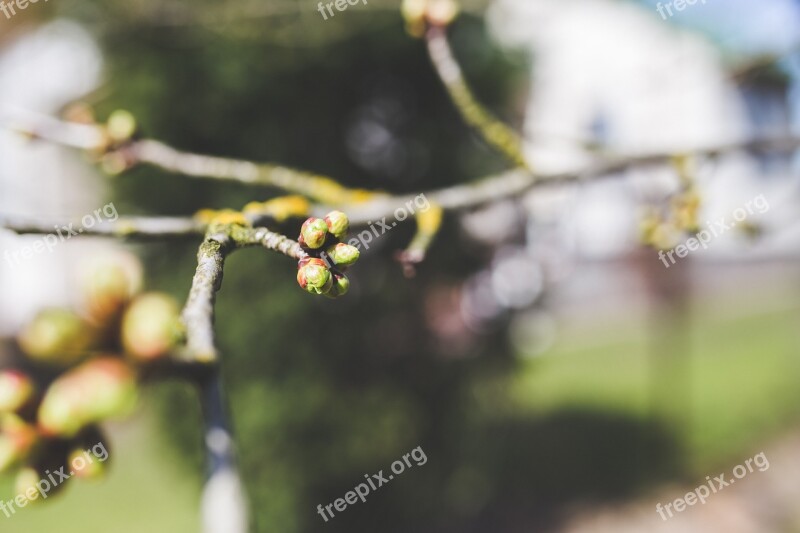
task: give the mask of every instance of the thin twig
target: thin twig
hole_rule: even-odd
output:
[[[425,35],[428,50],[431,61],[436,71],[446,88],[451,99],[465,121],[479,133],[488,143],[505,156],[516,166],[524,168],[529,168],[528,164],[523,153],[521,138],[509,127],[495,117],[479,103],[473,95],[453,54],[447,39],[446,27],[433,25],[429,28]]]
[[[19,234],[62,234],[64,239],[79,235],[84,236],[99,236],[121,238],[135,240],[154,240],[192,237],[203,234],[205,227],[203,223],[194,219],[185,217],[145,217],[121,216],[114,220],[103,220],[99,222],[94,221],[91,227],[84,226],[81,219],[41,219],[21,216],[7,215],[0,213],[0,228],[4,228]]]

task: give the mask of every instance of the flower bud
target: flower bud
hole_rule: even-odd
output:
[[[15,477],[14,488],[16,494],[26,495],[30,491],[37,494],[32,498],[27,499],[29,503],[34,502],[39,503],[40,498],[37,486],[41,479],[45,479],[36,468],[27,467],[20,470]]]
[[[18,410],[30,401],[33,397],[35,392],[35,388],[31,379],[26,375],[21,372],[13,370],[0,371],[0,412],[14,412]]]
[[[457,3],[453,0],[430,0],[427,12],[428,21],[435,26],[445,26],[451,23],[458,13],[459,9]]]
[[[331,289],[326,295],[332,298],[336,298],[345,295],[349,290],[350,282],[346,275],[342,274],[336,274],[335,273]]]
[[[122,361],[116,358],[102,357],[90,361],[65,374],[52,383],[46,392],[39,409],[38,418],[40,428],[46,435],[55,435],[69,438],[75,436],[84,426],[110,418],[114,418],[128,414],[136,403],[137,393],[135,376],[131,369]]]
[[[343,239],[347,234],[349,230],[349,219],[346,214],[340,211],[332,211],[325,216],[325,221],[329,232],[334,235],[338,239]]]
[[[54,308],[41,311],[23,330],[18,337],[19,344],[23,351],[35,360],[67,365],[74,363],[84,357],[94,338],[94,332],[87,323],[71,310]]]
[[[136,129],[136,121],[133,115],[129,112],[125,110],[115,110],[109,117],[107,123],[107,131],[110,138],[117,143],[129,140],[133,135]]]
[[[74,471],[76,477],[87,479],[97,479],[103,477],[107,469],[105,463],[82,447],[76,447],[68,454],[68,463]]]
[[[353,264],[358,260],[360,253],[358,249],[354,246],[342,243],[340,243],[328,248],[326,253],[331,258],[335,265],[343,267],[349,266]]]
[[[315,294],[323,294],[329,291],[332,285],[332,277],[330,271],[321,260],[311,261],[299,268],[297,276],[298,284],[304,289],[310,293]],[[321,266],[317,261],[322,263]]]
[[[37,434],[35,428],[16,415],[10,413],[6,413],[0,416],[0,472],[25,459],[28,455],[37,441]]]
[[[181,327],[179,305],[172,297],[159,293],[149,293],[137,297],[125,311],[122,322],[121,337],[123,346],[127,354],[140,361],[151,361],[164,356],[175,346],[180,339]]]
[[[82,264],[80,285],[85,299],[85,307],[92,320],[99,324],[105,324],[117,317],[127,302],[141,289],[143,276],[141,264],[136,256],[123,250],[116,250],[109,253],[94,255]]]
[[[309,248],[314,249],[320,248],[324,244],[328,231],[328,227],[325,221],[322,219],[312,217],[306,220],[301,227],[300,240],[300,244]]]

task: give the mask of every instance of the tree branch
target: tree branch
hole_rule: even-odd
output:
[[[29,217],[0,214],[0,228],[4,228],[19,234],[55,234],[61,229],[66,238],[69,234],[67,228],[72,227],[79,235],[112,237],[136,240],[158,240],[170,238],[183,238],[202,235],[205,229],[205,224],[192,218],[184,217],[120,217],[115,220],[104,220],[96,223],[91,227],[84,227],[79,219],[68,220],[60,219],[36,219]]]

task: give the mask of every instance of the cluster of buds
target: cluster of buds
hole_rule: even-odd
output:
[[[301,227],[299,242],[306,254],[298,263],[297,281],[300,287],[313,294],[321,294],[333,298],[343,296],[349,289],[350,282],[344,272],[359,259],[360,252],[356,247],[342,242],[349,231],[349,221],[347,215],[339,211],[332,211],[323,219],[313,217],[306,220]]]
[[[698,217],[701,204],[701,199],[694,187],[688,187],[671,198],[668,208],[660,211],[656,210],[650,210],[640,223],[640,237],[643,243],[657,249],[666,250],[673,248],[684,234],[697,232],[699,228]]]
[[[134,156],[131,151],[126,149],[136,137],[138,128],[136,119],[128,110],[116,110],[111,113],[105,123],[98,123],[93,109],[88,103],[78,102],[67,107],[63,115],[65,120],[79,124],[96,126],[100,135],[97,145],[88,151],[88,154],[93,161],[99,162],[105,172],[112,175],[119,174],[128,169],[135,163]]]
[[[432,26],[444,27],[450,24],[457,15],[459,10],[458,5],[455,0],[403,0],[401,8],[402,14],[405,20],[408,33],[415,37],[419,37],[423,36],[427,27]]]
[[[86,447],[103,441],[98,424],[128,415],[135,406],[138,394],[137,377],[144,366],[156,360],[165,358],[182,339],[178,304],[169,296],[158,293],[141,293],[141,267],[136,258],[122,251],[92,258],[83,270],[82,291],[85,301],[80,312],[69,309],[50,309],[40,312],[18,335],[18,345],[31,362],[30,374],[14,369],[0,370],[0,471],[18,469],[18,486],[42,478],[45,467],[55,470],[66,465],[74,454],[82,454]],[[76,475],[91,478],[102,473],[102,466],[96,462]]]

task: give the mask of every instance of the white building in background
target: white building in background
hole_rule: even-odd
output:
[[[49,114],[57,113],[61,107],[95,89],[100,82],[102,60],[100,52],[93,40],[81,27],[68,22],[57,21],[35,29],[0,48],[0,115],[22,109]],[[83,216],[104,205],[100,178],[74,151],[42,142],[30,142],[16,134],[0,128],[0,212],[28,216],[65,217]],[[77,301],[74,289],[76,260],[88,247],[107,246],[103,243],[74,240],[57,245],[51,252],[36,253],[16,264],[5,252],[12,253],[35,241],[36,237],[21,237],[0,229],[0,336],[11,334],[42,306],[68,304]]]
[[[600,141],[612,151],[626,154],[714,146],[752,137],[755,133],[742,93],[730,79],[719,51],[706,36],[666,23],[655,10],[643,4],[613,0],[495,0],[487,14],[492,35],[504,46],[526,49],[534,59],[524,130],[526,154],[536,169],[549,172],[582,168],[591,161],[591,154],[581,146],[581,141]],[[631,193],[630,183],[620,181],[581,188],[577,194],[532,193],[530,201],[536,206],[535,213],[570,213],[564,224],[580,255],[591,258],[611,257],[625,252],[635,243],[637,198]],[[752,157],[736,153],[721,160],[701,176],[706,203],[704,217],[725,216],[759,194],[785,206],[787,199],[796,206],[796,192],[787,179],[764,180],[764,171]],[[669,170],[632,172],[629,176],[640,193],[646,189],[668,192],[676,181]],[[751,32],[732,31],[720,40],[736,42],[758,32],[759,21],[776,18],[743,18],[739,25]],[[800,231],[783,221],[774,224],[783,234],[773,238],[785,251],[787,242],[800,243]],[[704,257],[734,253],[738,245],[736,239],[719,239]],[[790,8],[781,0],[759,3],[762,12],[778,16]],[[797,24],[769,28],[782,44],[793,41],[780,31],[790,32],[797,43]],[[772,208],[768,218],[779,221],[784,213]]]

